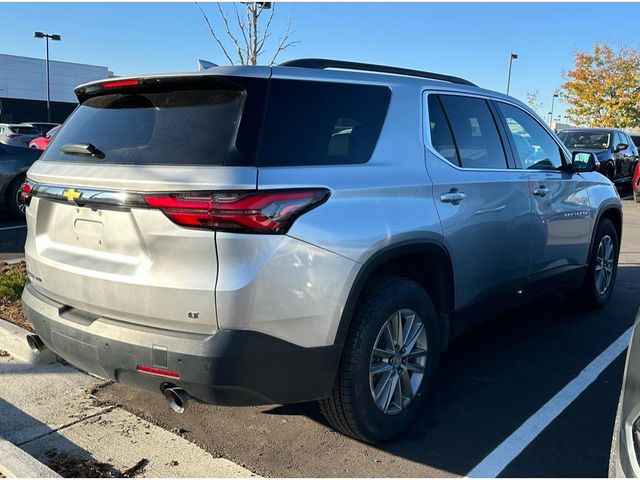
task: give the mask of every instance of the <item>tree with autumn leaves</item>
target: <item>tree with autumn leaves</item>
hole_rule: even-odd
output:
[[[562,95],[564,101],[568,104],[567,113],[574,122],[580,125],[600,127],[634,128],[640,126],[640,52],[624,47],[615,49],[605,43],[596,43],[593,52],[574,52],[574,68],[566,72]]]

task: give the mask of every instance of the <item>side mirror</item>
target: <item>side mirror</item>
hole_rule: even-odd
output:
[[[614,153],[618,153],[619,152],[627,149],[629,145],[625,143],[619,143],[615,148]]]
[[[574,152],[572,156],[572,170],[575,172],[591,172],[597,170],[597,158],[595,154],[591,152]]]

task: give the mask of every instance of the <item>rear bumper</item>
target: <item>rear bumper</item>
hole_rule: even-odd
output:
[[[25,316],[30,320],[41,339],[53,352],[80,368],[112,380],[159,392],[168,386],[180,386],[198,401],[222,405],[251,405],[277,403],[282,404],[313,400],[329,396],[339,364],[342,345],[332,345],[321,347],[305,348],[259,332],[244,330],[220,330],[211,335],[198,335],[138,326],[100,317],[59,304],[36,291],[31,284],[27,284],[22,297]],[[181,377],[175,378],[138,372],[136,368],[140,363],[179,372]]]

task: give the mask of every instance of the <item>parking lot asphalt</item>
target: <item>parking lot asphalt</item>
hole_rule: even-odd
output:
[[[27,230],[24,222],[10,217],[5,210],[0,209],[0,260],[4,260],[18,258],[24,256],[24,246]]]
[[[370,446],[340,435],[329,428],[314,403],[292,405],[236,408],[194,404],[182,415],[170,411],[163,397],[116,383],[102,389],[97,395],[103,400],[115,402],[159,425],[178,432],[212,453],[229,459],[261,475],[277,476],[360,477],[429,477],[466,475],[487,458],[492,461],[496,448],[505,440],[539,422],[540,413],[557,394],[582,378],[581,372],[629,330],[636,316],[640,302],[637,286],[640,282],[640,205],[627,198],[624,202],[624,231],[617,283],[609,305],[597,312],[586,311],[560,294],[541,298],[503,317],[490,320],[456,340],[442,360],[437,386],[415,427],[402,438],[382,446]],[[624,363],[624,354],[616,351],[595,380],[586,382],[575,399],[517,451],[503,469],[498,469],[499,476],[520,477],[602,477],[607,475],[609,449]]]

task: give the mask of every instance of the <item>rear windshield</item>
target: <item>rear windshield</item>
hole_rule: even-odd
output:
[[[363,163],[368,161],[376,145],[386,114],[390,98],[390,91],[388,87],[378,86],[291,80],[272,80],[258,163],[262,166],[295,166]]]
[[[38,135],[39,133],[40,132],[33,127],[13,126],[8,128],[14,133],[18,134],[31,135]]]
[[[95,161],[101,163],[128,164],[219,165],[223,163],[231,140],[237,127],[243,98],[243,91],[220,85],[210,89],[188,89],[154,92],[137,91],[106,94],[90,98],[79,106],[52,140],[41,159],[51,161]],[[60,149],[68,144],[91,144],[102,153],[99,158],[94,156],[63,153]]]

